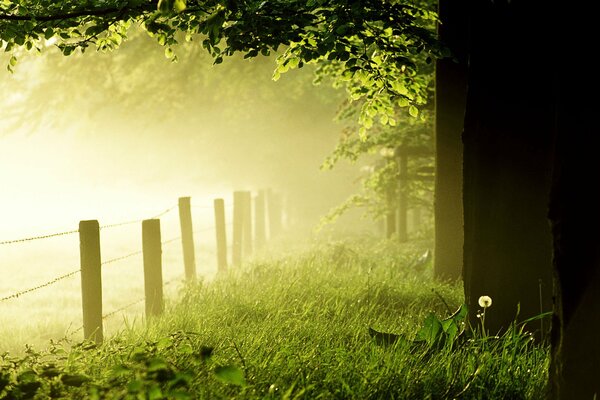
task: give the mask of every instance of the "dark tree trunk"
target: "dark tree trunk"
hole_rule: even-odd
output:
[[[548,66],[548,31],[550,24],[543,14],[544,2],[473,0],[470,5],[471,10],[468,91],[464,135],[464,221],[465,225],[464,272],[466,302],[471,310],[471,323],[476,323],[475,313],[480,295],[487,295],[493,298],[493,305],[486,315],[486,327],[492,333],[502,331],[514,320],[519,307],[521,320],[551,309],[551,233],[546,214],[550,184],[550,169],[552,141],[552,75]]]
[[[434,274],[437,279],[446,280],[457,280],[461,278],[463,261],[463,239],[462,174],[462,147],[461,136],[463,129],[467,83],[467,55],[468,25],[467,0],[439,0],[439,14],[441,22],[438,28],[438,34],[441,41],[451,50],[453,57],[439,60],[436,65],[436,118],[435,123],[436,145],[435,220],[435,245]]]
[[[583,67],[587,63],[577,62],[574,58],[582,56],[597,46],[597,37],[595,15],[582,13],[580,8],[574,8],[571,16],[560,10],[559,20],[565,22],[567,26],[561,25],[561,31],[569,34],[560,36],[557,48],[569,48],[570,63],[561,63],[557,73],[556,160],[550,206],[550,215],[554,237],[554,256],[556,300],[552,331],[552,360],[550,374],[553,399],[591,399],[600,396],[600,231],[600,156],[598,152],[598,119],[600,80],[596,72],[587,73]]]

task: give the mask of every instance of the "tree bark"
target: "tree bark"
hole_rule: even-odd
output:
[[[556,138],[555,165],[549,215],[554,236],[554,261],[556,300],[553,319],[552,336],[552,356],[550,372],[552,398],[564,400],[571,399],[591,399],[600,396],[600,384],[598,368],[600,361],[600,269],[600,185],[600,158],[598,154],[597,139],[599,132],[597,118],[599,103],[597,94],[600,89],[600,79],[596,73],[586,74],[581,82],[573,79],[582,75],[582,62],[561,63],[557,71]],[[570,57],[579,57],[596,46],[596,23],[594,14],[583,15],[577,7],[572,11],[560,9],[559,21],[566,21],[567,26],[561,26],[561,30],[570,34],[560,36],[557,41],[558,48],[569,48]]]
[[[473,0],[470,4],[469,78],[464,133],[464,222],[465,226],[464,265],[464,278],[466,302],[470,308],[471,324],[478,324],[474,311],[478,308],[478,298],[484,294],[493,298],[493,306],[486,314],[486,327],[492,334],[508,328],[519,312],[518,319],[522,320],[551,309],[551,231],[546,217],[551,169],[553,113],[551,68],[547,68],[547,34],[549,22],[543,15],[544,2],[540,0],[527,2],[506,2]]]
[[[440,0],[438,10],[441,23],[438,27],[438,38],[452,51],[452,58],[438,59],[436,66],[435,123],[436,158],[435,191],[435,229],[434,274],[437,279],[454,281],[461,279],[463,260],[463,235],[462,162],[462,148],[461,135],[463,130],[467,83],[468,0]]]

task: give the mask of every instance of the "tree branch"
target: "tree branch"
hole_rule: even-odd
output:
[[[91,9],[80,10],[66,13],[51,15],[22,15],[0,14],[0,21],[39,21],[44,22],[65,20],[88,16],[104,16],[117,13],[124,13],[128,11],[137,11],[141,13],[151,9],[142,7],[136,8],[121,7],[121,8]]]

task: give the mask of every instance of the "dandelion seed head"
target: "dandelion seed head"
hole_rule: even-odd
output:
[[[485,309],[486,308],[491,307],[492,303],[492,298],[486,295],[479,297],[478,302],[479,306]]]

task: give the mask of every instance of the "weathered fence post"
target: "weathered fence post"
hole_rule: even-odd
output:
[[[225,272],[227,269],[227,243],[226,236],[225,213],[224,199],[215,199],[214,202],[215,224],[216,238],[217,254],[217,258],[218,272]]]
[[[81,279],[84,339],[94,340],[97,344],[101,344],[103,340],[102,307],[102,293],[101,262],[99,224],[97,220],[91,220],[89,221],[80,221],[79,226],[80,248]]]
[[[183,252],[184,264],[186,280],[189,281],[195,280],[196,276],[195,255],[194,247],[193,230],[191,211],[190,197],[181,197],[178,202]]]
[[[282,227],[282,208],[281,199],[280,195],[269,189],[267,193],[267,199],[269,220],[269,224],[270,238],[276,237],[280,234]]]
[[[235,191],[233,194],[233,232],[232,255],[232,263],[235,267],[241,265],[242,257],[242,242],[244,225],[243,221],[244,211],[244,194],[240,191]]]
[[[257,195],[255,201],[255,247],[258,249],[262,248],[266,242],[266,211],[265,206],[266,198],[264,190],[260,190]]]
[[[244,191],[243,194],[243,239],[242,237],[244,257],[246,258],[251,255],[253,250],[252,231],[252,195],[250,191]]]
[[[150,219],[142,221],[142,237],[145,295],[145,311],[147,317],[161,315],[163,311],[163,290],[162,267],[162,255],[160,219]]]
[[[400,242],[405,242],[408,238],[407,230],[408,190],[408,155],[400,155],[398,159],[399,167],[399,194],[398,217],[398,225],[397,229],[398,233],[398,238]]]

